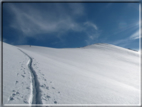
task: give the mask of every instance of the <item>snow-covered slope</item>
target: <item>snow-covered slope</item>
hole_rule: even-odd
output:
[[[27,65],[26,65],[28,61],[29,60],[27,56],[26,56],[21,52],[17,49],[19,48],[3,43],[3,103],[6,104],[19,104],[28,103],[28,101],[30,93],[30,82],[31,82]]]
[[[85,47],[81,48],[65,48],[59,49],[43,47],[35,46],[23,46],[15,47],[4,43],[4,56],[3,87],[3,96],[4,104],[29,104],[33,103],[44,104],[107,104],[133,104],[137,105],[140,104],[140,62],[139,53],[134,51],[107,44],[98,44]]]

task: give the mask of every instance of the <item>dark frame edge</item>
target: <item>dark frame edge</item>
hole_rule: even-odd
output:
[[[129,0],[131,1],[122,1],[124,0],[118,1],[104,1],[106,0],[102,1],[103,0],[99,1],[88,1],[90,0],[86,1],[81,1],[83,0],[75,1],[70,0],[72,1],[57,1],[59,0],[55,1],[54,0],[52,1],[43,1],[45,0],[40,1],[34,0],[36,1],[30,1],[30,0],[28,1],[24,0],[26,1],[21,0],[21,1],[16,0],[14,1],[10,1],[6,0],[8,1],[1,1],[1,5],[0,3],[1,7],[1,104],[0,106],[4,107],[2,106],[4,106],[3,101],[3,27],[2,29],[3,25],[3,3],[140,3],[142,7],[142,2],[142,1],[138,0],[134,1]],[[142,24],[141,27],[141,39],[140,37],[141,41],[141,45],[140,43],[141,47],[141,53],[140,51],[141,55],[140,54],[141,62],[141,77],[142,77]],[[141,9],[141,22],[142,20],[142,8]],[[141,93],[141,103],[142,101],[142,91]],[[137,107],[140,107],[142,104],[142,103],[139,104],[141,105]],[[141,82],[142,82],[142,78],[141,78]],[[142,90],[142,86],[141,84],[141,88]],[[132,105],[131,107],[133,107]]]
[[[3,8],[2,10],[3,6],[3,1],[1,1],[1,106],[3,106],[3,32],[2,28],[3,24]]]
[[[11,1],[5,0],[7,1],[2,1],[2,3],[141,3],[141,1],[139,0],[125,0],[127,1],[121,0],[116,0],[118,1],[114,0],[116,1],[108,0],[99,0],[101,1],[97,0],[87,0],[89,1],[85,0],[75,0],[77,1],[73,0],[68,1],[66,0],[61,1],[57,0],[52,0],[54,1],[49,0],[51,1],[47,0],[48,1],[44,0],[40,1],[36,0],[28,0],[30,1],[26,0],[22,0],[18,1],[19,0]]]

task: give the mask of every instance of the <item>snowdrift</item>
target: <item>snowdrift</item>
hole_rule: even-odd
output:
[[[122,105],[140,105],[140,53],[126,49],[116,46],[108,44],[96,44],[80,48],[64,48],[60,49],[44,47],[34,46],[14,46],[4,43],[3,44],[3,99],[3,104],[45,104],[50,105],[54,104],[73,105],[87,105],[91,104],[96,105],[107,105],[111,104]]]

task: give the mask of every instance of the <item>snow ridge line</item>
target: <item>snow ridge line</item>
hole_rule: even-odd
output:
[[[27,62],[28,66],[29,70],[30,70],[32,82],[30,87],[33,88],[31,90],[31,94],[29,98],[29,103],[34,104],[42,104],[40,92],[41,92],[39,87],[40,85],[40,84],[37,78],[37,75],[32,66],[33,58],[31,57],[26,53],[20,49],[19,49],[22,53],[26,55],[29,59],[28,64]]]

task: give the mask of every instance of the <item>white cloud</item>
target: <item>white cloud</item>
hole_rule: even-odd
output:
[[[20,31],[21,31],[28,36],[30,36],[41,33],[46,33],[59,32],[62,30],[66,31],[70,30],[79,31],[83,28],[75,21],[76,16],[80,16],[83,14],[83,10],[84,10],[82,5],[81,4],[77,4],[71,5],[70,3],[69,8],[70,6],[71,10],[69,13],[64,6],[61,4],[59,4],[55,3],[51,5],[47,4],[46,9],[39,9],[35,6],[29,4],[25,4],[19,5],[21,6],[11,4],[9,5],[10,9],[15,16],[13,22],[12,20],[11,27],[12,27]],[[46,4],[42,5],[45,6],[45,5]],[[54,12],[53,10],[54,7]],[[76,7],[78,8],[75,8]]]
[[[129,38],[124,39],[118,40],[112,43],[112,44],[117,45],[124,46],[128,45],[129,41]]]
[[[137,30],[137,31],[127,38],[116,41],[111,44],[117,45],[126,46],[130,41],[135,40],[140,38],[139,34],[139,30]]]
[[[95,29],[96,30],[98,30],[98,27],[93,23],[87,21],[87,22],[84,23],[84,25],[89,26]]]
[[[130,39],[135,40],[135,39],[139,39],[140,38],[139,31],[138,29],[137,31],[130,36]]]
[[[93,44],[96,39],[100,36],[101,32],[101,30],[99,30],[97,25],[94,23],[88,21],[84,23],[84,29],[85,27],[84,31],[88,37],[85,41],[87,45]]]
[[[114,31],[113,35],[116,35],[123,32],[126,32],[131,29],[135,29],[139,28],[139,21],[134,23],[129,24],[129,26],[126,22],[122,22],[122,21],[118,23],[118,29],[117,27],[116,31]],[[123,23],[123,24],[122,25],[122,23]],[[124,25],[124,23],[125,23],[125,24]]]
[[[62,42],[63,40],[61,35],[66,35],[64,34],[68,31],[84,32],[84,33],[87,37],[86,41],[88,45],[92,43],[94,40],[98,38],[100,34],[100,30],[99,30],[97,25],[96,24],[89,21],[79,23],[77,20],[81,18],[85,15],[85,9],[81,3],[67,3],[66,7],[61,3],[51,3],[49,6],[49,3],[44,3],[42,6],[44,7],[41,7],[37,4],[36,3],[33,5],[27,3],[21,4],[23,3],[15,5],[16,4],[11,4],[7,5],[10,11],[13,15],[14,16],[11,21],[11,27],[23,33],[23,35],[27,36],[28,37],[33,37],[37,39],[39,39],[39,35],[38,37],[37,34],[46,34],[46,36],[50,35],[50,33],[56,33],[56,35]]]

